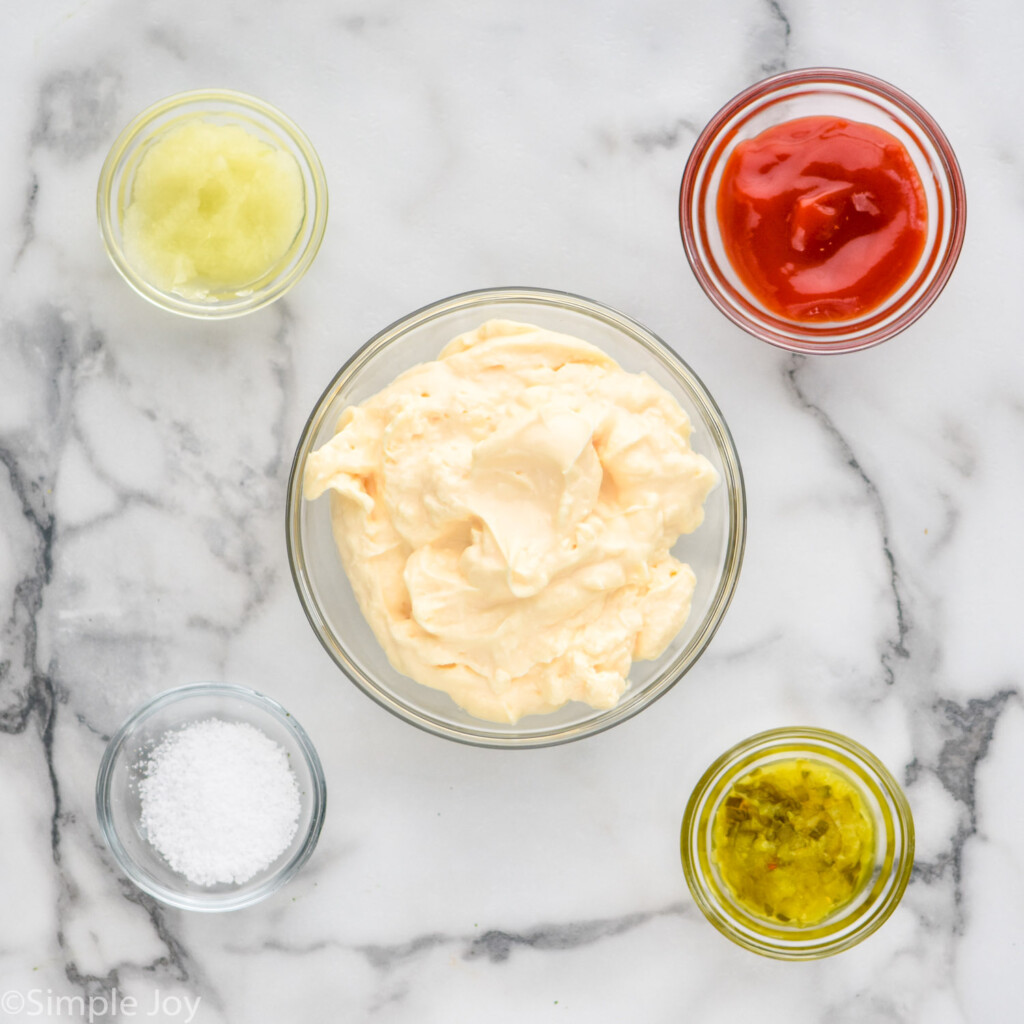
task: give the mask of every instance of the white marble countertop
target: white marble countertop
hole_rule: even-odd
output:
[[[0,1016],[5,1020],[86,1020],[131,1020],[218,1022],[726,1022],[996,1022],[1018,1020],[1024,879],[1020,505],[1024,499],[1024,347],[1020,339],[1024,22],[1011,0],[827,3],[822,0],[481,2],[51,0],[10,6],[4,17],[0,267],[0,885]],[[747,478],[750,535],[739,590],[719,633],[699,665],[655,707],[603,735],[559,748],[506,752],[465,747],[418,732],[384,712],[341,677],[308,628],[289,578],[283,532],[284,481],[304,417],[339,365],[370,335],[412,309],[458,291],[511,283],[570,290],[624,310],[669,341],[706,381],[731,426]],[[788,356],[730,326],[700,292],[684,260],[675,213],[679,178],[697,130],[735,92],[771,72],[818,63],[857,68],[897,83],[937,117],[958,152],[971,201],[966,246],[950,285],[922,322],[868,353],[829,359]],[[912,882],[891,921],[858,948],[816,964],[782,963],[747,954],[716,933],[691,901],[679,866],[678,827],[689,791],[707,764],[734,741],[767,727],[803,723],[838,729],[869,745],[903,782],[917,821],[917,859]],[[94,210],[98,168],[119,129],[159,97],[204,85],[255,92],[298,119],[322,154],[332,195],[328,235],[314,268],[282,303],[220,325],[187,321],[148,306],[118,278],[99,241]],[[105,741],[136,704],[166,688],[201,678],[248,684],[281,700],[308,729],[323,758],[331,798],[321,843],[301,875],[272,899],[232,915],[192,915],[157,906],[120,876],[97,831],[92,788]]]

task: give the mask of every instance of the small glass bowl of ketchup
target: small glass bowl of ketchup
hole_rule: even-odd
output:
[[[698,282],[712,301],[733,322],[756,337],[785,349],[810,353],[850,352],[876,345],[908,327],[933,304],[954,269],[964,239],[967,194],[951,145],[933,118],[910,97],[882,80],[844,69],[810,68],[780,74],[753,85],[726,104],[711,120],[697,139],[685,169],[680,194],[680,222],[685,252]]]

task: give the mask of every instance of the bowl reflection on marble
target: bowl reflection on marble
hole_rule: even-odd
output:
[[[318,841],[326,809],[326,786],[320,761],[313,744],[298,722],[277,702],[253,690],[228,684],[196,683],[166,691],[139,708],[112,737],[103,756],[96,782],[97,813],[102,833],[120,868],[135,885],[164,903],[184,909],[203,911],[229,911],[248,906],[271,895],[289,881],[307,861]],[[288,847],[271,864],[240,884],[196,885],[171,867],[147,839],[141,820],[139,784],[144,775],[147,757],[168,731],[209,719],[250,724],[284,750],[299,787],[300,808],[296,831]]]
[[[867,348],[887,340],[914,323],[935,301],[952,273],[962,247],[966,222],[966,192],[954,151],[938,124],[915,100],[888,83],[859,72],[833,68],[811,68],[782,73],[755,84],[729,101],[709,122],[696,141],[685,168],[680,191],[680,224],[685,252],[696,279],[712,302],[734,323],[757,338],[783,348],[808,353],[841,353]],[[835,117],[875,125],[901,141],[910,156],[923,186],[927,208],[927,233],[924,248],[908,278],[891,296],[853,320],[793,321],[766,308],[739,277],[725,252],[717,212],[718,191],[726,165],[738,145],[785,121],[812,116]]]
[[[533,747],[565,742],[601,731],[634,715],[666,692],[694,665],[714,635],[731,600],[741,566],[745,535],[745,498],[741,470],[729,431],[713,399],[688,366],[660,339],[628,317],[595,302],[559,292],[525,288],[509,288],[459,294],[413,313],[376,335],[346,363],[317,402],[302,433],[292,466],[287,497],[287,544],[292,573],[301,604],[318,639],[343,673],[369,696],[402,719],[436,735],[463,742],[492,747]],[[365,619],[348,580],[334,540],[329,500],[304,501],[302,489],[306,458],[332,438],[343,410],[378,393],[406,368],[435,359],[448,341],[492,318],[525,322],[583,339],[604,350],[628,372],[646,372],[677,400],[692,420],[692,447],[712,462],[722,482],[707,497],[704,522],[694,533],[682,537],[672,552],[693,567],[697,582],[688,620],[660,658],[632,663],[630,686],[613,708],[599,710],[575,701],[549,713],[524,716],[516,724],[494,723],[470,716],[445,693],[420,684],[394,670]]]
[[[773,729],[750,737],[724,753],[707,769],[689,798],[682,823],[681,851],[684,874],[694,899],[709,921],[729,939],[748,950],[777,959],[798,960],[819,959],[851,948],[882,926],[899,904],[913,869],[915,843],[912,813],[904,793],[887,768],[871,752],[849,738],[827,730],[803,727]],[[871,864],[854,896],[822,919],[804,926],[754,915],[731,891],[715,858],[713,833],[716,815],[736,782],[751,773],[795,759],[806,760],[838,775],[856,789],[872,827],[874,839]]]
[[[97,192],[97,212],[103,242],[114,267],[134,290],[155,305],[175,313],[201,319],[230,318],[254,311],[280,298],[302,278],[314,260],[325,233],[328,207],[327,182],[319,157],[305,133],[285,114],[256,97],[228,90],[198,90],[170,96],[143,111],[127,125],[112,146],[101,171]],[[125,222],[141,162],[169,133],[196,120],[216,126],[239,127],[266,146],[292,157],[301,177],[302,215],[298,230],[285,252],[256,278],[241,286],[220,287],[212,281],[206,290],[184,292],[153,280],[153,275],[126,252]]]

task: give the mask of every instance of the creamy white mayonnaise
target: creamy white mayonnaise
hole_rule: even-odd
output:
[[[598,348],[582,340],[526,324],[494,320],[451,341],[435,361],[413,367],[367,401],[344,410],[332,440],[308,457],[303,492],[311,500],[331,490],[333,528],[341,558],[366,619],[396,669],[424,685],[445,691],[469,714],[492,721],[515,722],[523,715],[549,712],[573,700],[609,709],[626,690],[632,660],[657,658],[678,632],[689,614],[695,579],[692,569],[669,554],[677,539],[702,524],[704,500],[719,478],[709,461],[689,448],[690,420],[673,397],[647,375],[628,373]]]

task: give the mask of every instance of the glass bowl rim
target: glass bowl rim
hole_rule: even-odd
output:
[[[236,910],[259,902],[283,887],[304,865],[316,847],[325,820],[327,793],[324,771],[315,747],[301,724],[276,700],[254,689],[234,684],[197,681],[161,692],[135,709],[107,741],[97,774],[95,790],[96,811],[102,835],[119,867],[133,884],[162,903],[182,909],[204,912],[219,912]],[[310,794],[311,812],[309,825],[300,845],[290,859],[260,885],[245,893],[226,892],[203,894],[200,889],[190,894],[180,893],[154,882],[139,871],[121,841],[113,820],[111,789],[114,766],[127,740],[137,727],[159,711],[192,698],[210,696],[239,700],[257,708],[282,725],[298,743],[311,781]]]
[[[468,745],[502,749],[530,749],[561,744],[597,734],[632,717],[664,695],[697,663],[716,633],[735,595],[746,544],[746,500],[743,473],[731,433],[712,395],[689,365],[658,335],[629,316],[605,304],[566,291],[528,286],[508,286],[464,291],[417,308],[376,333],[348,358],[316,400],[299,437],[288,478],[285,523],[288,563],[301,607],[319,642],[345,677],[371,699],[401,720],[431,734]],[[718,585],[702,624],[699,641],[684,663],[677,658],[643,690],[629,698],[629,690],[618,704],[586,722],[527,734],[488,732],[486,722],[481,720],[479,730],[438,721],[405,705],[352,663],[343,640],[334,634],[335,644],[329,643],[326,622],[309,585],[301,543],[302,469],[315,435],[342,387],[373,359],[416,328],[447,315],[480,306],[534,302],[591,317],[623,333],[683,381],[699,402],[701,418],[707,424],[724,471],[722,484],[728,491],[726,518],[728,543]]]
[[[253,95],[232,89],[201,88],[172,94],[149,105],[127,123],[112,143],[102,166],[97,184],[96,207],[101,238],[108,256],[119,274],[136,293],[160,309],[198,320],[224,320],[255,312],[285,295],[308,271],[320,249],[326,232],[329,204],[328,186],[322,162],[308,135],[294,120],[274,105]],[[208,103],[228,113],[234,110],[251,112],[265,118],[283,131],[296,148],[313,184],[312,191],[306,190],[306,218],[312,212],[309,236],[290,268],[244,298],[219,305],[202,305],[154,286],[129,263],[113,229],[114,189],[119,178],[120,166],[139,136],[149,124],[180,107],[197,103]]]
[[[831,956],[851,948],[878,930],[896,910],[910,881],[914,864],[915,830],[912,811],[904,791],[886,765],[864,745],[844,734],[814,726],[787,726],[762,731],[739,741],[717,757],[705,770],[691,792],[683,816],[680,834],[681,857],[684,876],[695,903],[713,926],[734,943],[754,953],[780,960],[812,960]],[[894,884],[872,910],[851,931],[825,935],[813,945],[792,945],[784,938],[769,935],[754,940],[735,926],[736,919],[728,906],[717,899],[700,866],[693,862],[692,850],[699,837],[700,813],[712,793],[742,771],[748,770],[751,763],[776,752],[796,758],[805,755],[810,759],[833,762],[846,776],[869,779],[885,794],[893,812],[892,829],[885,832],[898,841],[899,865],[893,867]],[[856,761],[856,770],[835,758],[829,748],[834,748]],[[750,761],[743,762],[747,755],[753,755]]]
[[[685,165],[679,191],[678,211],[680,232],[687,261],[702,291],[727,319],[753,337],[787,351],[816,355],[840,355],[864,350],[883,343],[913,325],[932,306],[947,285],[960,256],[966,232],[967,200],[963,175],[952,145],[936,119],[914,98],[890,82],[864,72],[833,66],[812,66],[782,72],[757,81],[732,97],[712,116],[697,137]],[[791,85],[817,83],[848,86],[880,97],[906,112],[937,152],[948,190],[951,226],[946,244],[939,250],[939,267],[929,285],[908,304],[903,299],[894,308],[900,315],[862,336],[846,339],[841,323],[833,336],[821,331],[820,340],[793,338],[749,317],[724,298],[714,277],[706,267],[694,239],[698,232],[692,221],[696,180],[714,143],[731,119],[763,97]]]

